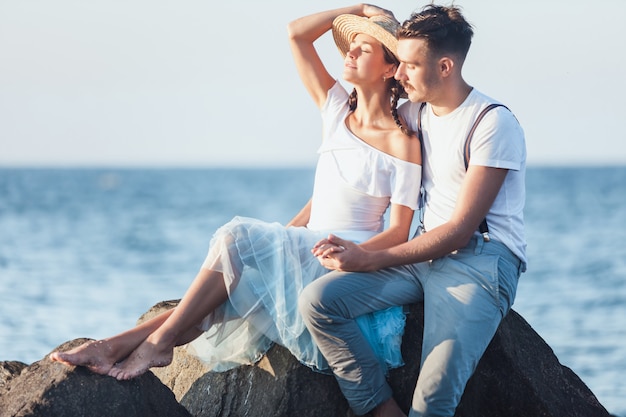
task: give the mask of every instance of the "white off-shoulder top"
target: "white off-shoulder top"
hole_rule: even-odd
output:
[[[349,113],[348,92],[337,82],[329,91],[327,100],[321,111],[323,123],[323,142],[318,151],[319,155],[315,178],[310,219],[307,228],[314,230],[332,232],[344,238],[361,242],[382,231],[384,227],[384,215],[390,203],[403,205],[415,210],[418,204],[422,169],[421,165],[405,161],[385,153],[366,143],[352,133],[347,127],[345,121]]]

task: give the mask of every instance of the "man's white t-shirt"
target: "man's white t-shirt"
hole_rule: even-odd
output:
[[[471,155],[469,164],[510,170],[486,218],[489,230],[490,237],[503,243],[522,261],[526,263],[526,244],[524,230],[523,212],[525,199],[526,146],[523,130],[512,113],[507,108],[499,107],[488,112],[478,125],[471,142]],[[428,231],[446,222],[451,218],[466,171],[464,163],[464,147],[467,136],[478,115],[487,105],[498,102],[473,89],[464,102],[452,112],[441,117],[434,114],[429,103],[422,109],[421,124],[423,139],[423,185],[425,192],[424,227]],[[417,132],[417,118],[421,103],[406,102],[398,110],[413,130]]]

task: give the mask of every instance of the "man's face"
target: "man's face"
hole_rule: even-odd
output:
[[[439,86],[441,82],[439,75],[437,60],[430,56],[426,42],[421,39],[401,39],[398,41],[397,52],[400,63],[395,75],[396,79],[401,82],[407,93],[410,101],[415,102],[420,102],[425,101],[430,102],[436,98],[439,91]]]

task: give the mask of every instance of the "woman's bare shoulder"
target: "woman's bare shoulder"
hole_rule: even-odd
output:
[[[421,152],[421,145],[416,135],[415,134],[407,135],[397,128],[393,133],[390,134],[389,141],[391,146],[390,153],[395,157],[405,161],[421,165],[422,161]]]

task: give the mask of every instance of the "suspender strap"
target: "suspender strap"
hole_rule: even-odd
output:
[[[487,113],[491,110],[495,108],[500,107],[508,108],[502,104],[490,104],[481,111],[478,116],[469,132],[465,142],[464,149],[464,162],[466,170],[468,169],[470,158],[470,144],[475,131],[479,123]],[[479,225],[479,233],[483,236],[483,240],[487,242],[490,241],[488,225],[485,217]]]
[[[424,158],[423,149],[423,137],[421,119],[422,112],[426,105],[426,102],[422,102],[418,111],[417,122],[417,135],[422,147],[422,158]]]
[[[502,104],[494,104],[487,105],[479,114],[471,128],[465,141],[464,148],[464,161],[465,169],[468,169],[470,158],[470,146],[475,130],[480,122],[488,112],[495,108],[500,107],[508,108]],[[421,119],[422,111],[426,105],[426,103],[422,103],[419,109],[417,119],[417,134],[421,144],[422,144],[422,159],[426,158],[423,151],[423,136],[421,124]],[[485,242],[490,240],[488,226],[485,217],[479,226],[479,231],[482,235]]]
[[[422,166],[426,165],[425,164],[425,157],[423,135],[422,129],[421,118],[422,112],[426,105],[426,103],[422,102],[418,111],[417,122],[417,136],[420,143],[422,162]],[[420,184],[419,211],[419,224],[418,231],[422,233],[425,232],[424,221],[425,197],[425,192],[424,187]]]
[[[505,107],[508,111],[508,108],[502,104],[490,104],[481,111],[478,116],[469,132],[465,142],[464,149],[464,162],[466,171],[469,165],[470,155],[470,144],[475,131],[479,123],[488,112],[493,109],[499,107]],[[419,127],[419,121],[418,124]]]

